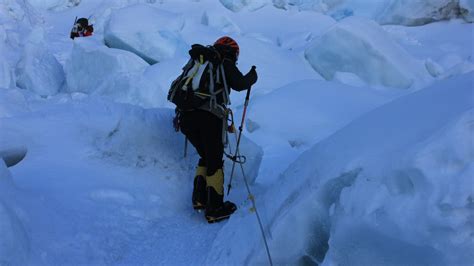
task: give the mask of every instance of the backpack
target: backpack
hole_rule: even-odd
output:
[[[224,109],[226,105],[230,104],[229,99],[229,93],[225,78],[224,68],[223,67],[221,57],[217,50],[212,46],[205,46],[198,44],[194,44],[189,52],[190,58],[186,65],[182,69],[182,73],[173,81],[169,90],[167,99],[176,105],[177,109],[181,111],[187,111],[197,109],[204,109],[210,111]]]

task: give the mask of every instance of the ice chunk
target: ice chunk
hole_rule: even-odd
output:
[[[9,65],[4,58],[0,55],[0,88],[10,88],[12,84],[11,74]]]
[[[0,88],[8,88],[12,85],[11,82],[11,74],[10,67],[8,63],[4,57],[3,54],[7,52],[6,49],[7,49],[5,43],[7,36],[5,28],[1,24],[0,27]]]
[[[279,8],[286,9],[298,8],[296,9],[300,10],[311,10],[320,12],[327,11],[327,5],[324,0],[273,0],[274,7],[275,6]]]
[[[364,81],[359,78],[358,76],[353,73],[343,72],[336,72],[334,76],[334,78],[335,80],[348,85],[357,87],[361,87],[365,85],[366,85]]]
[[[460,10],[463,17],[466,21],[470,22],[474,22],[474,0],[460,0]]]
[[[224,6],[230,10],[237,12],[246,9],[246,10],[250,10],[252,11],[261,8],[271,2],[270,0],[250,0],[252,1],[246,0],[220,0],[223,6]]]
[[[98,90],[119,77],[142,71],[146,68],[147,64],[143,60],[131,53],[126,51],[115,49],[110,49],[96,41],[91,37],[86,39],[76,39],[74,45],[70,58],[65,65],[68,89],[71,92],[76,92],[91,93]]]
[[[48,49],[44,40],[44,34],[42,28],[35,28],[29,36],[29,39],[25,45],[21,59],[16,68],[16,83],[18,87],[33,91],[42,96],[48,96],[53,95],[60,91],[64,83],[64,78],[65,74],[61,65]]]
[[[201,23],[204,25],[212,27],[221,30],[222,32],[229,33],[240,33],[240,29],[239,28],[231,19],[226,16],[225,16],[220,13],[210,13],[207,11],[205,12],[204,12],[201,19]]]
[[[132,53],[124,50],[108,48],[97,41],[92,37],[75,40],[73,51],[70,58],[66,64],[66,78],[69,92],[80,92],[90,94],[106,96],[116,101],[140,105],[144,107],[161,106],[166,98],[163,91],[160,90],[158,85],[152,84],[149,80],[144,77],[143,73],[148,64],[139,57]]]
[[[388,34],[375,22],[361,18],[355,17],[349,17],[338,23],[319,38],[314,40],[305,51],[305,56],[314,69],[328,80],[334,79],[337,72],[346,72],[353,73],[367,83],[373,86],[378,86],[400,88],[420,87],[430,80],[430,76],[425,67],[423,62],[415,59],[411,56],[397,44],[391,40]]]
[[[126,50],[135,53],[149,63],[153,64],[172,57],[180,50],[184,51],[187,49],[183,40],[179,33],[184,26],[184,21],[182,17],[176,14],[161,10],[151,6],[143,4],[138,4],[117,10],[112,12],[110,19],[105,28],[104,36],[107,46]]]
[[[83,0],[28,0],[24,2],[26,2],[36,9],[51,10],[56,11],[60,11],[73,7],[78,6],[81,2]]]
[[[361,16],[366,18],[373,19],[382,24],[421,25],[436,21],[444,20],[460,16],[459,0],[429,0],[421,1],[399,0],[381,0],[377,1],[355,0],[273,0],[273,4],[277,7],[287,9],[309,10],[326,13],[338,20],[351,16]],[[464,9],[468,12],[469,8]]]
[[[444,71],[444,69],[438,64],[431,59],[429,57],[425,62],[426,69],[427,69],[430,74],[434,77],[437,77],[441,75]]]
[[[413,1],[405,0],[399,1],[391,0],[386,3],[383,11],[376,16],[376,20],[382,24],[397,24],[413,26],[426,24],[432,22],[454,18],[459,16],[459,0],[435,0]]]

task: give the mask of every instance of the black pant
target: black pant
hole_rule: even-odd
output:
[[[199,155],[200,155],[199,166],[203,166],[207,167],[207,175],[210,176],[223,166],[223,155],[224,149],[222,139],[223,120],[209,112],[201,110],[191,111],[181,113],[180,124],[181,130],[196,149]]]

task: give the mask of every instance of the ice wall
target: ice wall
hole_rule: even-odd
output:
[[[305,51],[305,56],[313,68],[325,78],[328,80],[333,80],[338,72],[343,72],[353,73],[369,85],[377,87],[377,86],[398,88],[406,89],[412,87],[418,87],[423,85],[431,79],[422,61],[417,60],[411,56],[402,48],[392,40],[386,32],[375,22],[361,18],[355,17],[348,17],[331,28],[323,35],[313,41]]]
[[[65,75],[62,66],[49,50],[44,39],[44,30],[38,26],[30,34],[24,46],[22,55],[15,71],[16,75],[16,83],[19,88],[30,90],[42,96],[49,96],[58,93],[62,88],[65,82],[64,77]]]
[[[135,53],[149,63],[152,64],[168,59],[174,56],[178,50],[187,48],[186,45],[180,35],[180,31],[184,26],[184,19],[177,14],[161,10],[151,6],[143,4],[138,4],[117,10],[112,12],[110,19],[105,28],[104,38],[107,46],[125,50]]]
[[[474,1],[472,0],[460,0],[460,10],[462,15],[465,20],[472,23],[473,21],[474,23]]]
[[[162,106],[166,100],[166,97],[158,85],[151,83],[143,74],[148,64],[138,56],[130,52],[106,47],[93,37],[74,40],[74,46],[70,58],[67,62],[65,67],[67,84],[69,92],[79,92],[94,95],[99,95],[107,97],[119,102],[135,104],[145,107],[153,107]]]
[[[464,13],[471,14],[473,4],[467,3],[471,0],[428,0],[422,1],[400,0],[382,0],[378,1],[356,0],[273,0],[272,2],[275,7],[290,10],[294,9],[299,10],[308,10],[325,13],[330,15],[337,19],[342,19],[349,16],[360,16],[375,20],[381,24],[393,24],[413,26],[417,25],[421,25],[436,21],[446,20],[459,17]],[[234,0],[221,0],[224,6],[233,11],[239,11],[245,9],[251,10],[266,4],[268,1],[258,0],[254,1]],[[468,18],[473,15],[463,15]]]

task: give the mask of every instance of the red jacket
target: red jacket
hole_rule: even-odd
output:
[[[80,31],[76,30],[76,28],[71,29],[70,38],[73,39],[77,37],[87,37],[92,35],[94,30],[92,25],[90,25],[85,28],[84,28]]]

